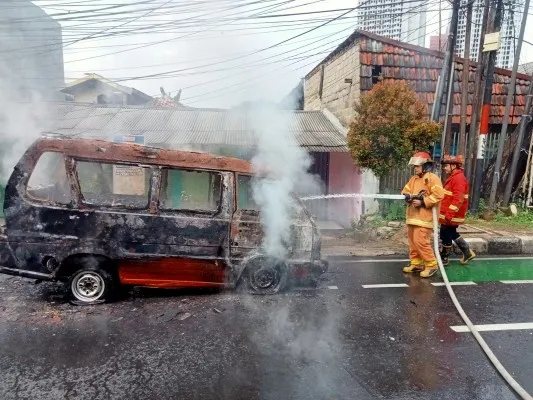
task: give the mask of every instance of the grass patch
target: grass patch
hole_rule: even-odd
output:
[[[505,229],[506,228],[511,228],[528,229],[533,231],[533,211],[529,210],[520,210],[516,216],[507,216],[500,212],[495,214],[493,221],[487,221],[479,218],[475,216],[467,216],[465,223],[469,224],[485,226],[486,227],[492,227]]]

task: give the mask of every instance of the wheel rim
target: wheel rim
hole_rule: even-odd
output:
[[[101,275],[95,272],[81,272],[74,278],[71,285],[71,289],[73,294],[76,299],[85,302],[92,302],[97,300],[101,297],[105,290],[105,284],[104,280]]]
[[[274,286],[279,282],[279,275],[278,271],[273,268],[263,268],[256,271],[253,275],[254,284],[259,288],[264,289]]]

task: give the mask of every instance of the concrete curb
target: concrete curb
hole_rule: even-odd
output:
[[[466,241],[477,254],[502,255],[510,255],[533,254],[533,236],[521,236],[519,237],[492,237],[487,239],[477,238],[465,238]]]

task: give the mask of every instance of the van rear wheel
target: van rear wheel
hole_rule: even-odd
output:
[[[248,291],[253,294],[263,295],[276,294],[285,289],[288,279],[288,273],[286,264],[282,261],[264,257],[258,257],[249,261],[246,270],[246,276]]]
[[[115,281],[112,275],[104,269],[97,267],[86,267],[77,271],[69,278],[68,285],[69,296],[72,304],[79,305],[90,305],[99,304],[104,302],[110,300],[115,288]]]

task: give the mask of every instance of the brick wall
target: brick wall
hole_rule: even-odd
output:
[[[318,66],[306,77],[304,91],[304,110],[318,110],[326,108],[334,114],[346,128],[353,117],[353,104],[359,99],[360,87],[360,55],[358,42],[354,42],[343,51],[324,63],[323,66]],[[320,94],[321,80],[322,82],[322,95],[320,98]],[[351,79],[352,83],[346,83],[345,79]],[[323,71],[323,82],[322,79],[322,69]]]

